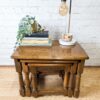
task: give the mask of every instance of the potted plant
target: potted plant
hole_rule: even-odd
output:
[[[21,41],[26,35],[29,36],[30,36],[35,33],[43,33],[44,32],[44,28],[35,20],[35,17],[32,17],[28,15],[23,18],[21,20],[19,24],[18,32],[17,37],[17,42],[21,42]]]

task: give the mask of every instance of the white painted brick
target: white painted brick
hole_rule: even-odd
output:
[[[0,60],[0,65],[14,65],[14,63],[13,59],[9,58],[3,58],[5,59],[0,59],[1,61]]]
[[[91,66],[99,66],[100,64],[100,59],[90,59],[86,61],[85,64]]]

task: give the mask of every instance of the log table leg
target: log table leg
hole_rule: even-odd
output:
[[[25,78],[25,92],[26,96],[31,96],[30,81],[29,78],[29,73],[28,66],[24,63],[22,63],[23,70]]]
[[[22,70],[22,66],[20,62],[20,60],[19,62],[16,58],[14,61],[15,61],[16,72],[18,73],[19,81],[20,88],[19,91],[21,96],[25,96],[25,89],[23,79]]]
[[[78,63],[77,73],[76,76],[76,80],[74,93],[74,97],[78,98],[79,96],[80,91],[80,87],[81,75],[83,72],[84,62],[86,61],[82,61]]]
[[[74,84],[73,86],[74,76],[76,72],[77,64],[78,63],[75,63],[71,66],[70,75],[68,88],[68,96],[71,97],[72,97],[74,92],[73,88]]]

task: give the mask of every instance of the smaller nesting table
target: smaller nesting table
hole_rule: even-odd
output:
[[[83,73],[84,64],[85,60],[89,58],[88,56],[80,45],[77,43],[73,46],[65,46],[59,45],[58,41],[53,41],[53,45],[49,47],[39,46],[38,47],[34,46],[19,46],[14,52],[11,57],[14,59],[15,63],[15,67],[18,74],[19,79],[19,83],[20,89],[19,89],[21,97],[22,96],[32,96],[36,97],[41,95],[50,94],[61,94],[66,95],[70,97],[74,96],[75,97],[79,97],[80,89],[81,74]],[[38,79],[42,76],[44,76],[48,74],[60,74],[58,75],[62,77],[62,88],[57,87],[59,88],[56,89],[54,88],[47,90],[43,89],[39,89],[39,84],[41,80]],[[53,82],[52,84],[54,84]]]

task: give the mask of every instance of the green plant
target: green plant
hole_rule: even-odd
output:
[[[35,17],[32,17],[28,15],[27,15],[23,18],[22,18],[19,24],[18,32],[17,37],[17,41],[20,42],[25,36],[26,35],[30,35],[35,32],[36,34],[36,32],[40,32],[44,31],[44,30],[38,22],[37,24],[37,20],[36,22]]]

